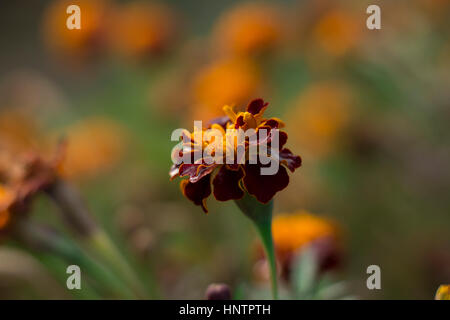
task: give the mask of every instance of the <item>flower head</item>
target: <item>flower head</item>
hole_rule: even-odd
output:
[[[108,170],[118,163],[124,153],[126,137],[125,130],[117,123],[106,118],[96,117],[86,119],[67,128],[65,132],[67,139],[67,150],[62,169],[62,175],[68,178],[93,177],[97,174]]]
[[[435,300],[450,300],[450,285],[441,285],[438,289],[436,293]]]
[[[332,83],[319,83],[308,87],[296,100],[288,118],[295,122],[299,125],[293,128],[302,129],[292,131],[293,139],[299,144],[311,155],[318,157],[330,154],[336,147],[343,133],[350,123],[351,115],[352,96],[350,91],[343,85]]]
[[[276,47],[280,41],[283,32],[281,15],[277,7],[268,4],[254,3],[250,2],[239,5],[224,14],[219,20],[215,28],[215,43],[221,52],[226,52],[237,55],[250,55],[264,52],[272,49]]]
[[[161,3],[153,3],[136,2],[119,6],[112,16],[113,23],[111,29],[109,40],[113,48],[120,54],[126,57],[139,58],[153,54],[157,54],[166,50],[172,43],[176,34],[176,22],[179,20],[171,8]]]
[[[301,158],[295,155],[288,149],[283,147],[287,141],[287,133],[280,130],[284,125],[280,119],[263,117],[265,111],[268,106],[262,99],[257,99],[250,102],[244,112],[235,113],[232,107],[226,105],[223,109],[227,116],[213,120],[206,128],[196,127],[192,133],[185,130],[182,134],[183,142],[173,150],[172,158],[175,162],[169,173],[172,179],[178,176],[189,178],[181,181],[181,190],[187,198],[203,208],[207,213],[206,200],[212,192],[218,201],[236,200],[241,199],[245,192],[253,196],[261,203],[268,203],[277,192],[284,189],[290,183],[286,168],[293,172],[301,165]]]
[[[82,24],[81,29],[67,29],[66,22],[68,15],[66,12],[68,6],[74,4],[73,1],[61,0],[52,3],[46,10],[43,21],[43,36],[46,46],[53,52],[60,56],[83,60],[96,55],[103,49],[106,37],[105,28],[108,17],[109,7],[109,2],[106,0],[80,0],[75,3],[80,7]]]
[[[35,195],[51,186],[56,180],[58,176],[58,170],[64,154],[64,144],[61,144],[58,150],[55,154],[52,159],[45,159],[35,154],[30,154],[26,156],[13,155],[4,150],[0,154],[0,234],[2,234],[13,225],[15,221],[26,213],[31,202]]]
[[[358,19],[353,15],[345,12],[345,11],[336,9],[328,12],[320,19],[314,29],[314,35],[317,42],[324,51],[334,56],[340,56],[346,53],[355,47],[360,40],[361,36],[360,28],[358,25]]]
[[[214,62],[199,70],[194,79],[192,96],[195,107],[193,113],[195,119],[207,120],[221,115],[223,105],[230,103],[238,105],[242,105],[256,94],[262,83],[260,73],[256,65],[249,59],[236,58],[234,59],[222,59]]]

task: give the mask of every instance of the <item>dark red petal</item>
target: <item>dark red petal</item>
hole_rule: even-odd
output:
[[[194,175],[194,177],[197,173],[197,170],[200,165],[198,164],[183,164],[185,163],[181,164],[179,170],[179,174],[181,177]]]
[[[270,147],[271,146],[271,142],[273,138],[273,130],[278,130],[279,134],[279,149],[281,150],[286,143],[288,138],[287,133],[276,128],[272,129],[271,127],[264,125],[257,128],[258,137],[256,143],[258,145],[262,144],[266,144]],[[264,139],[261,136],[260,132],[258,132],[262,129],[266,129],[266,135]],[[255,144],[254,140],[248,144]]]
[[[180,187],[184,196],[190,200],[195,204],[201,206],[205,213],[208,213],[208,210],[206,206],[206,200],[211,193],[210,175],[207,175],[195,183],[192,183],[188,180],[181,180]]]
[[[244,166],[245,175],[243,179],[244,185],[249,194],[254,195],[259,202],[265,203],[269,202],[277,192],[286,188],[289,183],[289,177],[286,170],[283,166],[280,166],[278,172],[274,175],[261,175],[260,169],[262,165],[256,164],[248,164]]]
[[[179,169],[181,164],[173,164],[171,167],[169,172],[170,180],[172,180],[179,175]]]
[[[248,112],[254,115],[261,113],[262,110],[266,107],[267,107],[268,103],[265,103],[263,99],[256,99],[252,101],[251,101],[247,107],[247,112]]]
[[[237,118],[235,122],[235,128],[238,129],[239,127],[243,127],[245,124],[244,118],[243,115],[241,115],[238,117]]]
[[[239,170],[240,166],[240,164],[236,163],[234,164],[226,164],[227,168],[231,170],[235,171]]]
[[[244,192],[239,185],[239,181],[243,178],[244,174],[242,169],[240,167],[238,171],[233,170],[229,170],[226,166],[222,166],[221,168],[213,180],[214,189],[213,193],[216,199],[220,201],[226,201],[234,199],[240,199],[244,196]]]
[[[296,171],[294,170],[300,167],[302,163],[302,160],[300,156],[296,155],[293,154],[289,149],[285,148],[280,151],[279,157],[282,164],[286,165],[288,169],[292,172]]]
[[[279,149],[281,150],[286,143],[288,139],[288,137],[287,133],[283,131],[279,131]]]
[[[217,165],[217,164],[208,165],[200,164],[182,164],[179,169],[179,174],[181,177],[185,176],[189,176],[189,178],[190,182],[195,183],[201,179],[203,177],[211,173]]]
[[[276,119],[272,118],[267,120],[263,123],[264,126],[268,126],[274,129],[280,128],[281,127],[280,125],[280,121]]]

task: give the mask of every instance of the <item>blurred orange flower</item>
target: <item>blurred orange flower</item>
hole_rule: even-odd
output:
[[[8,149],[10,152],[19,153],[29,151],[35,148],[38,144],[42,142],[40,137],[38,127],[31,117],[27,116],[21,112],[11,111],[5,111],[0,113],[0,147]]]
[[[276,215],[273,220],[273,238],[277,253],[283,261],[288,256],[290,256],[303,247],[320,238],[330,238],[336,240],[337,238],[337,228],[335,224],[328,220],[302,210],[292,214],[284,214]]]
[[[112,46],[118,53],[128,57],[142,57],[149,54],[159,53],[167,48],[173,41],[176,34],[176,27],[178,20],[173,10],[169,7],[161,3],[154,3],[135,2],[117,7],[112,17],[110,31],[109,41]]]
[[[194,105],[193,118],[197,120],[207,120],[222,115],[222,107],[227,104],[242,106],[256,94],[262,82],[258,68],[248,59],[238,59],[228,59],[216,61],[200,70],[194,79],[193,92]]]
[[[450,300],[450,285],[441,285],[438,289],[436,293],[435,300]]]
[[[347,88],[338,84],[330,83],[322,83],[313,85],[307,88],[297,99],[292,110],[286,118],[286,123],[289,127],[289,118],[294,122],[291,127],[299,129],[290,131],[293,137],[305,151],[315,156],[323,156],[332,151],[341,134],[348,124],[350,119],[351,99],[350,93]]]
[[[103,171],[108,170],[118,162],[124,151],[126,139],[124,129],[116,123],[110,120],[102,118],[89,118],[68,128],[66,132],[67,138],[67,153],[62,168],[62,172],[64,176],[71,178],[91,176]]]
[[[0,230],[4,228],[8,223],[10,220],[10,214],[9,210],[10,206],[13,201],[14,197],[12,192],[5,186],[1,184],[0,185]]]
[[[27,213],[30,204],[35,195],[51,186],[56,180],[58,176],[58,168],[64,156],[64,146],[62,143],[51,159],[45,159],[39,155],[33,152],[21,155],[10,153],[8,149],[1,149],[0,156],[0,235],[4,234],[13,221]]]
[[[334,9],[324,14],[320,19],[314,28],[314,36],[315,40],[321,48],[329,54],[335,56],[339,56],[346,53],[357,45],[361,39],[361,30],[366,27],[361,24],[365,21],[345,10]]]
[[[215,29],[213,43],[220,53],[228,53],[240,55],[245,55],[261,53],[275,48],[279,43],[283,33],[282,20],[279,8],[273,5],[254,2],[240,4],[228,11],[218,20]]]
[[[44,14],[43,21],[43,32],[44,42],[51,51],[63,58],[75,58],[81,60],[92,57],[102,50],[106,39],[105,34],[109,10],[109,1],[105,0],[79,0],[75,2],[68,0],[59,0],[51,3]],[[72,4],[79,5],[81,12],[81,29],[77,29],[69,30],[66,25],[66,21],[69,16],[66,12],[67,7]]]

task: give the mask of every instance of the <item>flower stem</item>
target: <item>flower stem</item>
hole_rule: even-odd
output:
[[[109,293],[116,297],[134,298],[135,296],[128,288],[125,284],[120,281],[114,274],[100,264],[93,260],[79,247],[71,241],[49,227],[33,223],[23,220],[18,223],[14,231],[15,238],[29,247],[39,251],[49,252],[54,254],[65,260],[69,263],[78,265],[90,275],[95,280],[103,284],[104,288],[108,288]]]
[[[133,269],[125,259],[107,234],[95,221],[92,215],[79,194],[70,184],[60,179],[47,191],[50,196],[60,208],[65,221],[82,237],[84,242],[89,245],[98,256],[106,263],[110,265],[112,269],[128,283],[131,285],[137,296],[145,299],[148,295],[141,282]]]
[[[272,236],[272,222],[273,200],[266,204],[263,204],[259,202],[252,196],[246,193],[242,199],[235,201],[242,212],[253,222],[256,229],[262,242],[267,259],[269,263],[272,292],[273,299],[278,299],[277,273],[276,266],[276,259]]]
[[[99,230],[86,239],[88,244],[93,248],[96,253],[105,261],[112,264],[115,270],[122,275],[125,280],[129,283],[137,295],[141,298],[146,298],[148,295],[142,284],[135,274],[133,270],[105,232]]]

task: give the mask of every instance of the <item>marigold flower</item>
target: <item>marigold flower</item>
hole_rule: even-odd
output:
[[[38,127],[31,117],[27,117],[24,113],[13,111],[5,111],[0,113],[0,147],[15,153],[23,152],[34,148],[41,143]]]
[[[55,182],[58,176],[58,168],[62,160],[64,153],[64,145],[62,144],[51,160],[47,160],[35,154],[31,154],[27,156],[12,155],[3,149],[0,156],[0,234],[4,233],[5,230],[11,226],[16,219],[26,213],[33,197],[41,191],[45,190]]]
[[[238,55],[246,55],[260,53],[273,49],[277,46],[283,33],[282,20],[278,8],[273,5],[249,2],[239,5],[224,14],[219,20],[215,28],[214,37],[214,44],[221,53],[227,52]]]
[[[321,18],[315,27],[314,32],[315,39],[322,48],[328,53],[335,56],[339,56],[344,54],[355,47],[361,37],[361,32],[359,31],[363,26],[359,26],[358,23],[359,19],[351,14],[345,12],[341,10],[336,9],[328,12]]]
[[[79,6],[81,11],[81,20],[82,24],[81,29],[77,29],[69,30],[66,25],[66,21],[68,17],[66,10],[68,6],[74,4],[74,1],[64,0],[52,2],[47,9],[43,18],[43,35],[45,43],[50,50],[58,55],[65,57],[76,58],[82,60],[93,56],[103,49],[106,38],[106,30],[109,8],[107,0],[78,0],[75,4]]]
[[[292,131],[293,138],[312,155],[321,156],[328,154],[334,147],[335,143],[348,124],[350,119],[351,101],[351,95],[345,87],[332,83],[323,83],[313,85],[306,89],[297,99],[293,109],[289,114],[288,119],[295,119],[296,123],[296,128],[301,128],[301,131]]]
[[[0,230],[4,228],[9,222],[10,220],[10,214],[9,209],[14,199],[14,197],[13,193],[4,186],[0,184]]]
[[[278,191],[282,190],[290,183],[286,168],[293,172],[301,166],[301,158],[295,155],[288,149],[283,147],[287,141],[287,133],[280,130],[284,125],[280,119],[274,118],[264,119],[263,115],[268,105],[261,99],[257,99],[250,102],[244,112],[235,113],[231,107],[226,106],[222,109],[228,116],[213,120],[207,128],[197,128],[191,133],[184,131],[183,146],[174,148],[173,159],[178,161],[172,167],[169,173],[172,180],[177,176],[190,178],[181,181],[180,185],[183,193],[186,197],[207,212],[206,200],[212,192],[215,198],[220,201],[234,200],[241,199],[246,192],[255,197],[260,203],[268,203]],[[261,145],[265,144],[270,147],[277,132],[279,134],[278,159],[273,153],[269,157],[281,164],[274,175],[261,175],[261,169],[265,167],[260,160],[255,163],[249,159],[253,156],[250,152],[254,146],[260,147],[257,155],[261,156]],[[236,143],[235,134],[240,130],[247,130],[253,128],[256,140],[246,139],[243,144]],[[232,165],[228,161],[211,161],[211,157],[220,156],[227,160],[232,155]],[[212,132],[221,133],[218,141],[215,136],[211,136]],[[196,158],[201,153],[200,158],[196,162],[192,161],[192,157]],[[190,163],[182,162],[186,155]],[[245,152],[237,152],[241,148]],[[262,132],[268,132],[265,137]]]
[[[193,90],[193,97],[195,108],[193,113],[194,119],[206,120],[211,118],[220,116],[222,113],[222,106],[229,103],[237,105],[242,105],[256,94],[262,82],[258,68],[249,60],[237,58],[238,59],[230,59],[220,60],[213,63],[200,70],[194,79]]]
[[[436,293],[435,300],[450,300],[450,285],[441,285],[438,289]]]
[[[153,3],[136,2],[119,6],[112,16],[111,30],[109,40],[113,48],[119,53],[128,57],[142,57],[149,54],[159,53],[165,50],[173,41],[176,34],[176,24],[178,20],[174,12],[167,6],[161,3]]]
[[[119,160],[123,153],[126,138],[125,137],[124,129],[113,121],[101,118],[89,118],[66,129],[67,145],[66,155],[62,167],[62,174],[70,178],[91,176],[108,169],[115,165]]]

